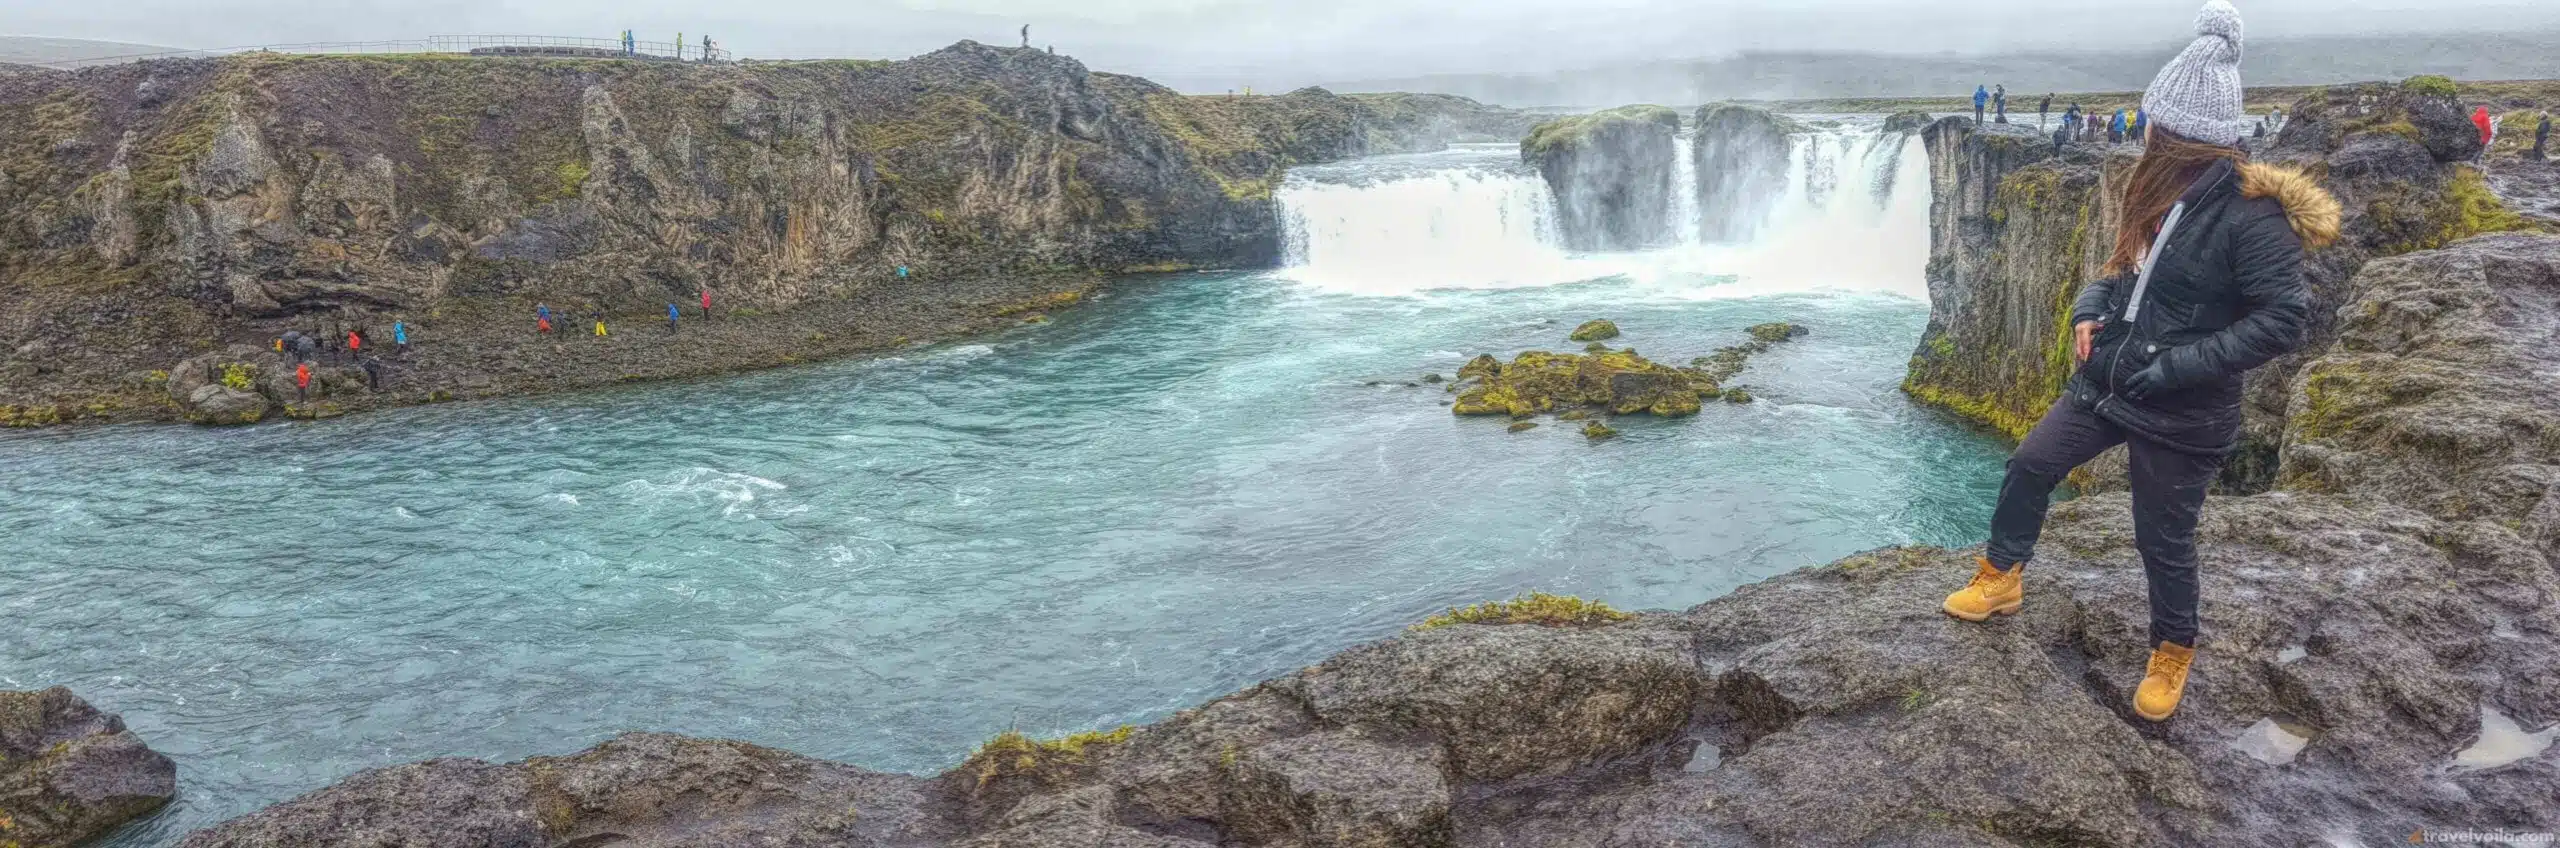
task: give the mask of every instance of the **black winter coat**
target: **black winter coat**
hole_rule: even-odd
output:
[[[2339,204],[2310,178],[2282,168],[2225,161],[2214,166],[2184,193],[2144,284],[2139,271],[2088,283],[2074,303],[2071,322],[2103,321],[2090,356],[2065,387],[2069,399],[2137,435],[2183,452],[2219,456],[2235,448],[2242,421],[2243,374],[2298,347],[2304,335],[2313,301],[2300,273],[2305,246],[2320,247],[2337,237]],[[2140,402],[2120,394],[2129,377],[2157,361],[2166,382]]]

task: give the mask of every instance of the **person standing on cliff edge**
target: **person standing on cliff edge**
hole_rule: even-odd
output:
[[[2209,0],[2196,18],[2197,37],[2152,82],[2141,100],[2151,137],[2128,179],[2104,278],[2086,284],[2071,308],[2078,371],[2010,458],[1991,522],[1991,538],[1969,584],[1946,598],[1942,609],[1956,618],[1977,623],[2022,608],[2024,575],[2044,523],[2051,493],[2070,471],[2118,443],[2128,445],[2135,543],[2143,562],[2150,606],[2150,659],[2131,706],[2147,720],[2167,720],[2178,707],[2198,643],[2200,592],[2195,532],[2207,489],[2240,436],[2244,374],[2301,346],[2313,303],[2302,274],[2303,254],[2337,239],[2341,206],[2307,174],[2246,160],[2240,145],[2242,22],[2228,0]]]
[[[1986,107],[1990,97],[1986,86],[1977,85],[1977,90],[1973,95],[1973,104],[1976,114],[1976,122],[1977,126],[1983,125]]]

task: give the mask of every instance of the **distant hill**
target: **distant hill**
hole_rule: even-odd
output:
[[[36,36],[0,36],[0,64],[40,66],[56,68],[69,68],[126,61],[132,56],[178,52],[184,48],[120,42]]]
[[[1987,56],[1922,55],[1834,52],[1762,52],[1714,60],[1650,61],[1535,74],[1452,74],[1328,83],[1329,89],[1345,92],[1402,91],[1447,93],[1507,106],[1596,106],[1644,102],[1684,105],[1731,99],[1769,100],[1927,96],[1971,92],[1975,85],[2005,84],[2014,95],[2052,91],[2122,91],[2142,89],[2179,44],[2159,48],[2024,52]],[[2251,86],[2310,85],[2369,80],[2396,80],[2419,74],[2441,74],[2468,81],[2560,78],[2560,30],[2524,33],[2265,39],[2249,43],[2243,73]]]

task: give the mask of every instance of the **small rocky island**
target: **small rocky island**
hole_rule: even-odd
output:
[[[1685,368],[1649,361],[1630,349],[1612,350],[1595,340],[1584,354],[1527,351],[1505,364],[1490,354],[1481,355],[1459,370],[1448,390],[1459,395],[1451,411],[1460,416],[1506,415],[1521,420],[1541,413],[1560,412],[1566,420],[1584,419],[1595,412],[1681,417],[1699,413],[1703,401],[1720,399],[1747,404],[1754,399],[1745,389],[1727,386],[1753,356],[1779,343],[1805,335],[1810,331],[1790,323],[1776,322],[1749,327],[1750,340],[1692,360]],[[1571,336],[1573,340],[1614,338],[1618,335],[1614,323],[1593,320],[1581,326]],[[1597,438],[1614,432],[1595,422],[1585,432]]]

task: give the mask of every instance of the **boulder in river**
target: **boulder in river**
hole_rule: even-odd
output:
[[[1619,328],[1611,321],[1604,319],[1595,319],[1577,326],[1568,337],[1570,341],[1581,342],[1597,342],[1618,337],[1620,333]]]
[[[0,847],[49,848],[79,844],[166,805],[176,791],[174,762],[152,750],[126,728],[118,715],[99,711],[64,687],[35,691],[0,691]]]
[[[1566,247],[1576,250],[1629,250],[1676,241],[1671,225],[1674,162],[1680,119],[1676,111],[1661,106],[1637,105],[1550,120],[1535,126],[1521,144],[1522,160],[1537,168],[1555,197]]]
[[[1900,111],[1887,116],[1881,129],[1888,133],[1915,133],[1926,127],[1933,120],[1928,113],[1917,111]]]

